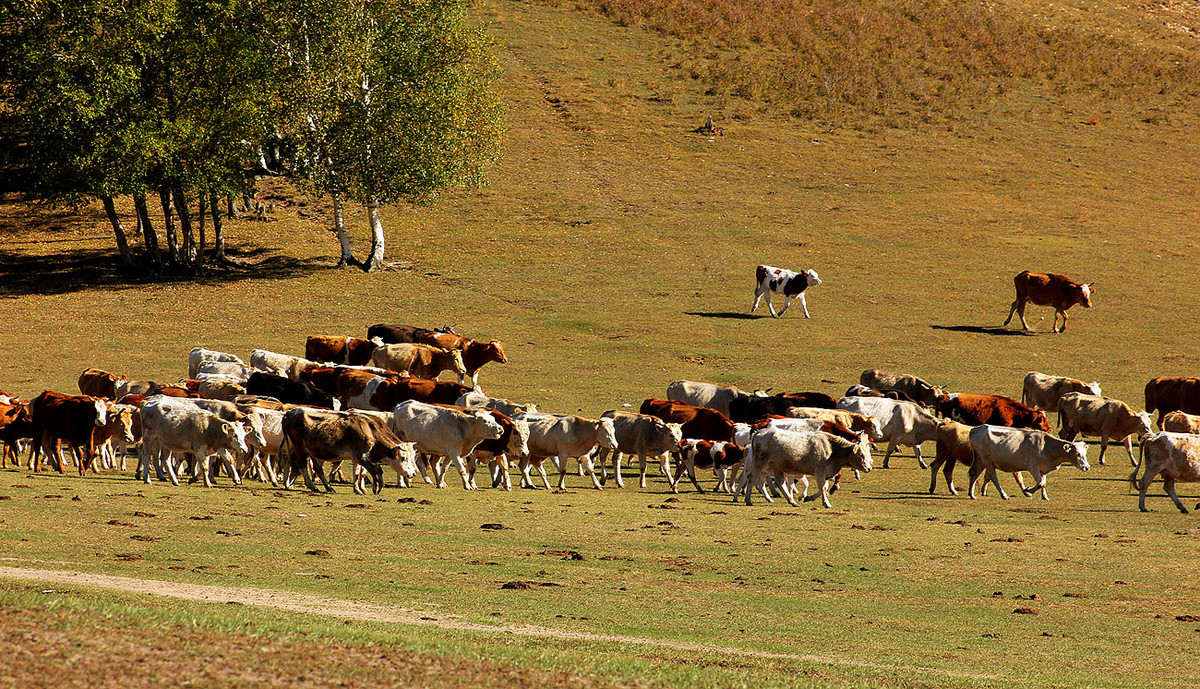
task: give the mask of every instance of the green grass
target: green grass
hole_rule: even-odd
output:
[[[573,10],[499,0],[478,8],[499,41],[510,113],[505,156],[485,190],[451,197],[435,209],[392,208],[385,215],[393,270],[373,275],[331,268],[336,248],[320,203],[280,207],[276,223],[231,222],[232,241],[306,263],[274,280],[248,272],[205,280],[118,285],[101,269],[63,287],[54,271],[32,290],[21,262],[77,250],[109,250],[109,232],[100,216],[50,213],[7,198],[0,207],[7,294],[0,326],[0,388],[29,397],[45,388],[72,391],[79,371],[93,365],[141,379],[176,380],[196,344],[246,354],[254,347],[299,354],[307,334],[363,334],[370,323],[455,324],[461,334],[503,340],[511,363],[485,367],[480,381],[491,394],[588,415],[662,394],[678,378],[840,394],[869,366],[906,371],[958,390],[1018,395],[1023,374],[1035,370],[1101,381],[1106,393],[1140,406],[1142,385],[1156,374],[1196,374],[1200,325],[1194,320],[1198,142],[1188,113],[1150,124],[1133,108],[1108,114],[1029,88],[946,129],[834,131],[771,118],[726,121],[727,136],[710,139],[687,133],[724,102],[675,68],[683,47],[660,36]],[[996,677],[993,686],[1176,686],[1198,682],[1179,652],[1194,645],[1195,625],[1174,620],[1195,610],[1197,529],[1158,495],[1143,516],[1126,488],[1123,450],[1085,476],[1067,468],[1050,476],[1051,501],[926,497],[927,477],[905,456],[834,496],[834,509],[734,506],[719,496],[688,494],[661,511],[665,485],[594,493],[572,476],[572,494],[386,490],[383,503],[342,492],[328,498],[262,489],[143,487],[127,476],[64,477],[0,471],[0,543],[11,564],[315,593],[423,609],[480,622],[520,623],[793,652]],[[72,591],[76,619],[111,609],[122,625],[160,619],[228,635],[245,621],[264,634],[285,639],[301,627],[324,639],[354,644],[392,643],[455,659],[488,658],[523,670],[548,667],[633,685],[811,685],[978,686],[977,680],[913,671],[740,658],[698,659],[694,653],[561,642],[513,641],[385,626],[351,625],[283,613]],[[1098,283],[1093,310],[1073,309],[1067,334],[1049,335],[1049,310],[1030,309],[1033,336],[995,334],[1012,300],[1012,276],[1024,269],[1060,272]],[[812,321],[793,309],[782,320],[735,318],[750,308],[754,264],[818,269],[824,282],[808,298]],[[5,604],[43,611],[48,603],[28,586],[4,582]],[[501,582],[540,578],[564,587],[501,592]],[[578,563],[539,553],[565,548],[585,554]],[[478,525],[498,520],[514,530],[486,533]],[[428,506],[395,503],[407,495],[434,501]],[[366,221],[350,218],[360,241]]]

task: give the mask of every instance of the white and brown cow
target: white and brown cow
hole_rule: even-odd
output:
[[[1130,484],[1139,489],[1139,511],[1147,512],[1145,501],[1149,485],[1160,473],[1163,477],[1164,489],[1182,514],[1189,513],[1175,492],[1175,482],[1200,482],[1200,435],[1177,433],[1165,431],[1142,437],[1138,463],[1129,477]],[[1137,475],[1144,463],[1145,471],[1139,483]]]
[[[799,272],[762,265],[758,265],[756,271],[756,285],[754,301],[751,310],[751,314],[757,309],[763,297],[766,297],[767,305],[773,317],[782,316],[789,306],[793,298],[798,299],[803,309],[806,318],[810,318],[806,303],[805,291],[810,287],[818,285],[822,282],[814,270],[807,270]],[[771,302],[771,291],[785,296],[785,304],[777,314]]]
[[[1105,465],[1104,456],[1110,439],[1124,443],[1133,465],[1132,438],[1152,433],[1151,419],[1146,412],[1135,412],[1125,403],[1115,399],[1073,392],[1062,395],[1059,403],[1060,437],[1072,441],[1078,433],[1087,436],[1099,436],[1101,440],[1101,449],[1098,461],[1100,465]]]
[[[731,479],[744,462],[746,447],[729,442],[687,439],[681,442],[678,450],[681,460],[677,464],[672,484],[673,492],[678,493],[679,483],[685,471],[699,492],[704,492],[697,480],[695,474],[696,467],[705,468],[711,467],[718,482],[716,490],[728,493],[732,491]]]
[[[667,422],[654,416],[610,409],[601,415],[601,419],[610,419],[613,423],[617,445],[615,449],[599,447],[599,462],[601,469],[601,485],[607,482],[606,460],[612,452],[612,467],[618,487],[624,487],[620,464],[622,453],[639,458],[640,478],[640,487],[646,488],[647,457],[658,458],[663,473],[669,476],[667,466],[668,454],[678,449],[682,436],[681,424]]]

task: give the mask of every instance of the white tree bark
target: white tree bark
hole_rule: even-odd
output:
[[[341,250],[341,255],[337,266],[357,265],[357,262],[353,255],[350,240],[345,228],[344,217],[344,209],[340,192],[334,191],[332,195],[334,210],[334,223],[335,229]]]
[[[372,242],[370,252],[362,266],[364,270],[369,272],[380,269],[383,265],[384,247],[384,240],[383,227],[379,215],[379,200],[372,196],[368,204],[370,226],[372,234]]]

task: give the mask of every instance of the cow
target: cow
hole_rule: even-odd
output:
[[[406,372],[414,377],[431,380],[437,379],[441,372],[448,370],[457,375],[459,383],[464,383],[467,375],[461,350],[448,350],[428,345],[400,343],[384,345],[373,351],[371,359],[374,366],[392,371]]]
[[[1080,304],[1087,308],[1092,308],[1091,297],[1095,290],[1093,283],[1080,283],[1058,274],[1046,274],[1023,271],[1014,277],[1016,296],[1004,325],[1008,325],[1015,314],[1019,315],[1023,330],[1029,331],[1024,315],[1027,302],[1039,306],[1052,306],[1055,310],[1055,316],[1051,332],[1058,333],[1065,332],[1067,321],[1066,311],[1075,304]],[[1061,315],[1062,321],[1061,330],[1058,325],[1058,319]]]
[[[0,441],[4,445],[0,459],[0,467],[7,468],[8,457],[12,456],[15,466],[20,467],[18,440],[27,439],[32,440],[34,436],[34,428],[28,404],[0,404]]]
[[[1104,456],[1110,439],[1124,443],[1132,465],[1134,461],[1132,453],[1132,436],[1140,437],[1152,433],[1151,419],[1146,412],[1135,412],[1125,403],[1115,399],[1074,392],[1070,392],[1061,397],[1059,405],[1060,437],[1067,440],[1073,440],[1077,434],[1101,437],[1101,447],[1098,464],[1105,465]]]
[[[902,393],[910,400],[919,404],[928,409],[936,408],[937,399],[946,392],[943,387],[935,386],[916,376],[874,369],[867,369],[860,374],[860,384],[882,392],[895,391]]]
[[[244,459],[236,464],[245,464],[257,459],[259,450],[263,449],[267,444],[264,433],[264,418],[259,409],[252,406],[241,406],[228,401],[205,399],[184,399],[166,398],[158,400],[161,403],[187,405],[207,411],[224,420],[241,425],[244,431],[244,438],[249,450],[237,454],[234,458],[223,463],[226,471],[235,484],[241,484],[241,480],[233,459]],[[256,466],[261,476],[263,472],[262,467]],[[193,481],[197,478],[193,470]]]
[[[730,413],[729,404],[735,398],[755,396],[762,393],[754,393],[746,392],[734,386],[682,380],[678,380],[669,384],[667,390],[667,399],[686,403],[694,406],[705,407],[716,410],[728,417]]]
[[[865,433],[872,443],[883,440],[884,436],[879,420],[873,416],[866,415],[841,409],[832,409],[808,407],[794,407],[789,409],[786,416],[799,419],[818,419],[832,421],[858,433]]]
[[[605,418],[597,420],[570,415],[552,414],[530,414],[522,413],[513,417],[527,421],[530,431],[528,444],[529,454],[521,459],[522,487],[536,488],[530,473],[531,468],[536,466],[547,489],[550,487],[543,464],[545,458],[553,458],[560,475],[558,485],[559,490],[565,489],[566,464],[570,458],[577,458],[591,478],[596,489],[602,489],[591,458],[594,451],[600,446],[611,450],[619,447],[613,420]]]
[[[337,410],[336,402],[332,396],[310,384],[302,381],[291,381],[286,378],[257,371],[249,376],[246,385],[247,394],[266,396],[275,398],[285,403],[314,406]]]
[[[445,471],[449,462],[453,462],[459,471],[465,490],[475,490],[464,461],[472,454],[477,446],[485,439],[496,439],[503,435],[503,429],[488,410],[471,410],[466,412],[409,400],[395,406],[393,413],[393,428],[402,440],[414,443],[417,451],[438,459],[434,462],[434,483],[437,488],[445,487]]]
[[[268,350],[253,349],[250,356],[250,366],[257,370],[275,375],[287,377],[292,380],[299,380],[299,373],[305,369],[321,365],[317,362],[311,361],[304,358],[276,353]]]
[[[843,397],[868,397],[883,398],[912,403],[919,404],[918,402],[902,391],[894,390],[881,391],[861,384],[856,384],[848,388]]]
[[[1188,377],[1157,377],[1148,382],[1144,392],[1146,412],[1150,413],[1159,412],[1158,425],[1162,428],[1163,418],[1166,414],[1175,411],[1181,411],[1189,414],[1200,415],[1200,378]]]
[[[959,494],[953,482],[953,472],[956,464],[960,463],[968,467],[972,465],[974,458],[974,453],[970,443],[969,434],[973,427],[965,425],[949,419],[942,419],[937,427],[935,460],[930,464],[930,494],[935,493],[937,471],[942,469],[949,492],[953,495]],[[1014,472],[1013,476],[1022,490],[1026,488],[1019,472]],[[983,495],[987,494],[987,483],[980,489]]]
[[[166,475],[174,485],[178,485],[178,477],[170,456],[175,455],[182,459],[184,455],[191,455],[199,462],[192,476],[191,483],[202,478],[206,487],[212,486],[209,468],[209,457],[215,455],[227,466],[232,466],[235,454],[247,452],[246,433],[243,425],[225,420],[192,404],[160,398],[146,400],[142,407],[142,443],[137,474],[145,483],[149,484],[152,464],[160,481]]]
[[[967,425],[976,426],[985,424],[1021,428],[1028,428],[1048,432],[1052,430],[1046,415],[1043,411],[1030,408],[1011,398],[998,395],[966,393],[951,393],[939,399],[938,410],[944,415]]]
[[[471,378],[473,387],[478,384],[478,377],[480,369],[486,364],[493,361],[504,365],[508,361],[500,341],[494,340],[485,343],[451,333],[432,331],[426,331],[420,335],[418,343],[434,346],[443,349],[454,349],[461,350],[463,361],[467,375]]]
[[[59,472],[64,473],[59,453],[61,441],[66,441],[75,456],[80,475],[84,475],[90,467],[94,455],[93,428],[106,426],[108,411],[107,404],[103,399],[87,396],[67,395],[50,391],[45,391],[30,402],[33,441],[30,466],[35,471],[40,471],[42,451],[52,452]]]
[[[699,492],[703,492],[695,476],[695,467],[712,468],[718,481],[717,491],[731,492],[730,473],[744,462],[746,448],[738,444],[719,441],[695,440],[683,440],[677,451],[681,459],[677,464],[672,484],[673,492],[678,493],[678,485],[685,471]]]
[[[1021,402],[1033,408],[1041,409],[1047,412],[1057,411],[1061,397],[1065,394],[1071,392],[1076,392],[1098,396],[1102,396],[1102,391],[1098,382],[1086,383],[1080,380],[1067,377],[1049,375],[1031,371],[1023,379]]]
[[[800,406],[815,408],[835,409],[837,404],[838,398],[824,393],[807,391],[809,392],[787,392],[778,394],[777,397],[793,401]]]
[[[390,411],[398,404],[405,401],[413,400],[430,404],[453,404],[471,389],[453,382],[444,382],[413,378],[393,379],[386,379],[382,379],[370,381],[362,393],[347,400],[347,405],[357,408],[372,409],[383,411]]]
[[[1179,433],[1196,434],[1200,434],[1200,416],[1193,415],[1178,411],[1167,413],[1162,417],[1161,430]]]
[[[890,456],[900,444],[912,446],[919,465],[923,470],[928,468],[921,454],[921,444],[936,439],[936,430],[939,419],[915,403],[880,398],[860,397],[845,397],[837,403],[840,409],[878,418],[883,438],[889,442],[884,458],[883,467],[888,469]]]
[[[499,411],[510,416],[520,413],[538,413],[537,405],[530,403],[522,404],[514,403],[507,399],[490,397],[481,392],[475,391],[469,391],[455,401],[455,405],[473,408],[485,408]]]
[[[119,376],[96,368],[88,368],[81,373],[78,380],[79,391],[82,395],[105,398],[109,400],[114,400],[118,398],[117,390],[119,386],[123,389],[129,380],[123,375]]]
[[[201,380],[197,392],[203,396],[210,399],[229,401],[236,397],[241,396],[246,394],[246,390],[243,384],[229,380],[213,379]]]
[[[154,394],[163,386],[156,381],[128,381],[117,390],[117,401],[128,395],[148,396]]]
[[[356,365],[363,365],[369,362],[373,351],[383,343],[361,338],[316,335],[307,337],[304,358],[311,361],[330,363]]]
[[[93,428],[92,446],[99,450],[101,459],[107,469],[118,468],[123,472],[126,468],[126,456],[127,448],[136,442],[133,430],[134,416],[140,413],[138,409],[131,405],[109,404],[105,426]],[[120,453],[120,466],[117,468],[117,458],[113,447],[114,441]]]
[[[1163,478],[1164,489],[1181,513],[1188,514],[1187,509],[1176,494],[1175,485],[1177,481],[1200,482],[1200,436],[1189,434],[1164,431],[1142,437],[1138,461],[1128,479],[1132,487],[1139,489],[1139,511],[1148,512],[1145,502],[1148,489],[1154,478],[1161,474]],[[1137,476],[1144,464],[1145,470],[1139,484]]]
[[[476,408],[476,410],[487,411],[502,428],[502,435],[494,439],[485,439],[478,444],[466,461],[471,486],[477,489],[474,477],[476,472],[478,461],[482,460],[490,464],[494,488],[512,489],[508,471],[511,458],[518,460],[528,454],[529,427],[527,422],[521,419],[514,419],[506,414],[497,410]],[[471,412],[472,408],[456,405],[437,405],[463,412]]]
[[[772,415],[744,428],[739,428],[734,434],[734,443],[743,446],[748,446],[754,434],[767,428],[778,428],[795,432],[827,432],[853,442],[859,441],[861,434],[853,431],[849,428],[835,421],[815,418],[800,418]]]
[[[753,423],[771,415],[786,416],[788,411],[794,407],[809,407],[811,400],[777,395],[771,396],[749,396],[734,399],[730,401],[730,420],[739,423]]]
[[[373,480],[373,492],[378,493],[382,487],[382,469],[379,464],[385,462],[392,466],[399,475],[411,478],[417,470],[409,447],[381,420],[371,415],[352,412],[333,412],[315,409],[297,408],[285,413],[281,423],[284,439],[280,452],[282,459],[286,456],[292,474],[301,473],[310,492],[318,490],[309,470],[309,459],[327,493],[333,491],[325,475],[322,463],[349,460],[369,473]],[[356,493],[366,493],[357,481],[354,487]]]
[[[793,298],[798,299],[803,309],[806,318],[811,318],[806,303],[806,289],[822,284],[816,271],[810,269],[799,272],[762,265],[756,267],[756,285],[753,305],[750,311],[752,314],[758,307],[764,296],[769,310],[773,317],[782,316],[789,306]],[[785,304],[777,314],[771,301],[771,291],[785,296]]]
[[[199,378],[206,375],[211,376],[215,375],[237,380],[239,382],[244,382],[250,375],[259,369],[236,362],[206,361],[201,363],[196,374],[191,378]]]
[[[991,480],[999,491],[1001,499],[1007,500],[1008,496],[999,483],[997,471],[1013,472],[1028,471],[1034,477],[1035,485],[1022,488],[1022,492],[1027,496],[1040,489],[1043,500],[1048,500],[1046,489],[1046,475],[1060,466],[1066,464],[1072,464],[1082,471],[1091,469],[1086,457],[1086,446],[1082,441],[1072,442],[1057,438],[1044,431],[986,424],[977,426],[970,431],[969,438],[974,457],[969,473],[969,497],[975,499],[975,484],[980,474],[985,473],[985,481]]]
[[[806,502],[820,497],[824,507],[831,508],[826,482],[846,467],[863,472],[870,472],[872,468],[871,448],[864,437],[854,443],[824,432],[801,433],[775,428],[768,428],[756,434],[748,451],[744,469],[733,497],[735,504],[740,493],[745,492],[745,505],[751,505],[751,491],[757,487],[769,502],[773,502],[766,490],[765,479],[772,476],[789,504],[798,506],[792,488],[784,480],[786,476],[814,476],[819,491],[812,496],[804,495],[802,499]]]
[[[623,488],[624,484],[620,466],[622,453],[639,458],[640,474],[640,487],[646,488],[646,477],[647,457],[659,458],[663,474],[667,474],[667,454],[677,449],[683,437],[681,424],[666,422],[654,416],[609,409],[601,415],[601,419],[611,419],[618,445],[613,449],[601,447],[598,453],[601,474],[600,483],[605,486],[607,479],[606,462],[610,451],[612,455],[612,466],[617,486]]]
[[[203,396],[198,392],[188,389],[184,386],[174,385],[162,385],[155,388],[151,394],[170,397],[185,398],[202,398]]]
[[[199,347],[195,347],[190,351],[188,359],[189,364],[188,373],[188,378],[195,378],[199,370],[201,363],[206,361],[231,362],[245,364],[240,358],[235,355]]]
[[[416,326],[403,325],[376,324],[368,327],[367,332],[368,339],[378,339],[385,344],[412,343],[420,343],[423,336],[440,332],[453,334],[453,328],[445,327],[432,330]]]
[[[639,409],[639,413],[655,416],[667,422],[681,424],[684,438],[732,442],[734,434],[739,425],[732,422],[718,411],[703,407],[696,407],[685,403],[649,398],[644,401]]]

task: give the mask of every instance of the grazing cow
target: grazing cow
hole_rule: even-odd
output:
[[[1200,435],[1169,432],[1164,431],[1143,437],[1140,444],[1139,459],[1128,479],[1131,485],[1139,490],[1139,511],[1148,512],[1145,503],[1147,492],[1151,483],[1160,473],[1163,477],[1164,490],[1182,514],[1188,514],[1187,509],[1176,494],[1175,485],[1176,481],[1189,482],[1200,482]],[[1137,476],[1144,463],[1145,470],[1139,484]]]
[[[198,372],[201,364],[206,361],[244,363],[240,358],[235,355],[199,347],[195,347],[190,351],[188,359],[189,364],[188,373],[188,378],[196,378]]]
[[[965,425],[949,419],[942,419],[937,428],[935,460],[930,465],[931,472],[930,494],[935,493],[937,472],[941,467],[949,492],[953,495],[959,495],[953,481],[953,472],[956,464],[960,463],[968,467],[972,466],[974,454],[969,438],[969,434],[973,427]],[[1019,472],[1013,472],[1014,478],[1022,490],[1026,488]],[[983,495],[987,494],[987,483],[980,489]]]
[[[494,439],[485,439],[477,445],[467,461],[467,467],[471,486],[476,489],[475,476],[478,461],[482,460],[490,464],[494,488],[498,487],[507,490],[512,490],[508,470],[511,458],[519,459],[528,454],[529,427],[527,422],[521,419],[515,419],[502,412],[492,409],[475,408],[475,410],[489,412],[494,420],[500,425],[503,431],[502,435]],[[456,405],[437,405],[463,412],[471,412],[472,408]]]
[[[471,408],[485,408],[499,411],[510,416],[520,413],[538,413],[537,405],[531,403],[523,404],[518,404],[503,398],[494,398],[477,391],[469,391],[456,401],[455,405]]]
[[[1098,396],[1103,396],[1098,382],[1087,383],[1072,378],[1048,375],[1037,372],[1028,372],[1023,381],[1021,402],[1033,408],[1041,409],[1047,412],[1057,411],[1059,407],[1059,401],[1064,394],[1075,392]]]
[[[786,397],[780,394],[771,396],[750,396],[737,398],[730,401],[730,420],[739,423],[754,423],[771,415],[786,416],[788,411],[794,407],[807,407],[813,405],[807,404],[811,400]]]
[[[683,440],[678,450],[681,460],[677,464],[672,484],[673,492],[678,493],[679,482],[685,470],[699,492],[704,493],[695,476],[695,467],[712,468],[718,481],[717,491],[731,492],[730,479],[730,470],[735,471],[745,460],[745,447],[737,444],[718,441],[696,440]]]
[[[80,475],[86,474],[94,455],[93,428],[106,426],[108,411],[105,400],[88,396],[67,395],[46,390],[30,403],[33,437],[31,467],[34,471],[40,471],[42,451],[51,453],[61,474],[63,470],[59,454],[61,441],[66,441],[75,456]]]
[[[456,374],[460,383],[464,383],[467,375],[461,350],[447,350],[428,345],[402,343],[383,345],[372,352],[371,362],[377,367],[393,371],[408,373],[414,377],[436,381],[441,372],[448,370]]]
[[[915,403],[880,398],[862,397],[846,397],[838,402],[839,409],[876,417],[879,423],[883,438],[889,442],[882,467],[888,468],[890,456],[900,444],[912,446],[920,467],[924,470],[928,468],[921,454],[921,444],[936,439],[936,430],[939,419]]]
[[[1086,446],[1082,441],[1074,442],[1063,440],[1043,431],[992,425],[980,425],[970,431],[969,438],[974,454],[974,458],[969,474],[969,497],[975,499],[975,484],[980,474],[986,472],[985,481],[991,480],[999,491],[1002,499],[1007,500],[1008,496],[1000,485],[997,476],[998,471],[1010,472],[1027,471],[1034,477],[1035,485],[1021,489],[1027,496],[1040,489],[1043,500],[1048,500],[1046,489],[1046,475],[1061,465],[1072,464],[1084,472],[1090,469],[1086,456]]]
[[[416,451],[438,458],[433,465],[435,486],[439,488],[445,487],[445,470],[449,462],[453,462],[459,471],[465,490],[475,490],[464,462],[484,439],[499,439],[505,431],[488,410],[461,411],[410,400],[396,405],[393,412],[393,428],[403,441],[415,443]]]
[[[789,306],[793,298],[798,298],[806,318],[811,318],[807,308],[805,290],[822,283],[814,269],[799,272],[762,265],[756,267],[756,284],[754,300],[751,310],[752,314],[757,308],[765,295],[768,308],[773,317],[782,316]],[[777,314],[771,301],[771,291],[785,296],[785,304]]]
[[[226,467],[232,467],[235,454],[247,452],[246,433],[243,425],[225,420],[192,404],[161,398],[147,400],[142,407],[142,444],[137,473],[146,484],[150,483],[150,473],[152,464],[160,481],[164,479],[164,473],[174,485],[178,485],[178,476],[170,457],[174,455],[181,459],[187,454],[198,460],[191,481],[202,479],[206,487],[212,486],[208,457],[216,455]]]
[[[214,375],[227,377],[244,383],[252,373],[256,372],[258,369],[236,362],[206,361],[201,363],[196,375],[191,378],[200,378],[205,375]]]
[[[307,337],[304,358],[311,361],[330,363],[356,365],[363,365],[369,362],[373,352],[382,342],[358,338],[317,335]]]
[[[1190,434],[1200,434],[1200,416],[1193,415],[1178,411],[1167,413],[1162,417],[1161,429],[1165,431]]]
[[[650,398],[644,401],[639,409],[639,413],[655,416],[667,422],[681,424],[684,438],[731,442],[739,424],[735,424],[718,411],[702,407],[697,407],[684,403]],[[745,428],[745,423],[739,425]]]
[[[530,432],[528,444],[529,455],[521,459],[522,487],[536,488],[530,473],[531,467],[536,466],[548,490],[550,487],[543,464],[545,458],[553,458],[560,475],[558,489],[565,489],[566,466],[569,459],[576,458],[591,478],[596,489],[602,489],[591,458],[597,447],[616,449],[618,444],[612,419],[603,418],[598,420],[588,419],[571,415],[549,414],[519,414],[513,418],[524,419],[529,425]]]
[[[479,372],[483,365],[493,361],[504,365],[508,361],[500,341],[494,340],[485,343],[451,333],[426,331],[420,335],[418,344],[424,344],[446,349],[456,349],[462,351],[462,358],[467,374],[472,380],[472,385],[477,385]]]
[[[1146,412],[1135,412],[1125,403],[1115,399],[1073,392],[1062,395],[1059,406],[1060,437],[1072,441],[1078,433],[1087,436],[1100,436],[1101,448],[1098,461],[1100,465],[1105,465],[1104,456],[1110,439],[1124,443],[1133,465],[1132,436],[1145,436],[1152,432],[1151,420]]]
[[[874,369],[867,369],[860,374],[860,384],[882,392],[895,391],[902,393],[909,399],[929,409],[935,408],[938,398],[946,392],[942,387],[935,386],[916,376]]]
[[[883,431],[879,421],[876,417],[848,411],[841,409],[832,409],[808,407],[795,407],[788,410],[787,417],[802,419],[819,419],[831,421],[848,428],[857,433],[865,433],[871,442],[877,442],[884,439]]]
[[[1062,275],[1034,273],[1029,271],[1023,271],[1014,278],[1016,296],[1004,325],[1008,325],[1015,314],[1019,315],[1023,330],[1029,331],[1024,315],[1027,302],[1040,306],[1052,306],[1055,310],[1055,315],[1052,332],[1065,332],[1067,321],[1066,311],[1075,304],[1080,304],[1087,308],[1091,308],[1091,295],[1096,291],[1092,283],[1078,283]],[[1062,319],[1061,330],[1058,324],[1059,315]]]
[[[1052,430],[1046,415],[1043,411],[1030,408],[1011,398],[999,395],[964,393],[952,393],[940,399],[938,409],[945,416],[971,426],[976,426],[985,424],[1018,428],[1028,428],[1048,432]]]
[[[838,398],[832,396],[825,393],[815,392],[785,392],[776,396],[798,403],[801,406],[814,408],[835,409],[837,404]]]
[[[109,400],[114,400],[118,398],[117,390],[119,385],[122,389],[129,383],[125,376],[120,376],[95,368],[88,368],[81,373],[78,382],[81,395],[105,398]]]
[[[0,467],[7,468],[8,457],[12,456],[15,466],[20,467],[18,441],[24,439],[34,439],[34,428],[28,404],[0,404],[0,440],[3,444],[3,450],[0,456]]]
[[[765,478],[772,476],[789,504],[798,506],[793,490],[784,480],[786,476],[814,476],[819,491],[812,496],[804,495],[803,500],[807,502],[819,497],[826,508],[831,507],[826,482],[847,467],[857,471],[870,472],[872,468],[871,448],[864,437],[855,443],[826,433],[799,433],[770,427],[756,434],[748,451],[744,470],[734,493],[734,503],[744,490],[746,504],[751,505],[751,492],[756,486],[769,502],[773,502],[765,488]]]
[[[127,448],[136,441],[133,431],[134,416],[140,413],[137,408],[131,405],[109,404],[105,426],[93,428],[92,445],[99,450],[101,459],[107,469],[116,468],[117,462],[113,447],[114,441],[119,449],[121,461],[119,468],[123,472],[126,468],[125,461]]]
[[[647,457],[659,458],[663,474],[667,474],[667,454],[677,449],[683,437],[681,424],[667,422],[654,416],[614,410],[603,412],[600,419],[611,419],[618,445],[613,449],[601,447],[598,453],[601,472],[601,485],[605,485],[607,480],[606,460],[612,452],[612,465],[617,486],[623,488],[624,484],[620,467],[622,453],[632,456],[637,454],[640,465],[640,487],[646,488],[646,477]]]
[[[382,487],[382,469],[379,464],[385,462],[394,468],[400,476],[411,478],[417,471],[410,448],[381,420],[371,415],[352,412],[333,412],[315,409],[297,408],[285,413],[281,424],[284,436],[281,458],[287,457],[291,474],[301,473],[310,492],[317,492],[316,486],[309,469],[309,459],[327,493],[333,491],[325,475],[323,463],[350,460],[354,465],[367,471],[373,479],[373,492],[378,493]],[[365,492],[356,481],[355,492],[360,494]]]
[[[371,380],[361,394],[347,400],[347,404],[356,408],[373,409],[383,411],[390,411],[398,404],[405,401],[413,400],[430,404],[453,404],[472,389],[458,383],[435,381],[413,378]]]
[[[1186,377],[1157,377],[1148,382],[1144,390],[1146,411],[1150,413],[1159,412],[1158,425],[1162,428],[1163,418],[1166,414],[1175,411],[1181,411],[1189,414],[1200,415],[1200,378]]]
[[[272,397],[286,403],[312,406],[333,409],[338,409],[334,398],[311,384],[301,381],[292,381],[285,378],[256,371],[249,376],[246,385],[247,394]]]
[[[667,399],[686,403],[694,406],[705,407],[716,410],[728,417],[730,414],[729,403],[736,398],[753,396],[759,393],[752,393],[746,392],[734,386],[679,380],[669,384],[667,390]]]
[[[898,390],[892,390],[882,391],[860,384],[856,384],[847,389],[844,397],[869,397],[890,399],[918,404],[915,400],[905,393]]]

